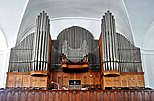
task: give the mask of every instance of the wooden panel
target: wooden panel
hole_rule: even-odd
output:
[[[120,76],[117,76],[112,78],[113,80],[113,87],[121,87]]]
[[[84,85],[88,83],[89,81],[88,80],[87,73],[83,73],[79,76],[81,79],[81,84]]]
[[[95,72],[91,71],[85,72],[76,72],[78,73],[72,72],[66,72],[58,71],[53,73],[52,72],[52,76],[56,83],[57,82],[58,84],[58,76],[60,75],[62,80],[60,81],[62,82],[61,87],[67,87],[68,89],[69,85],[69,80],[81,80],[81,84],[84,88],[86,86],[87,87],[91,85],[97,85],[95,84],[100,85],[100,72]]]
[[[136,77],[135,75],[127,75],[128,79],[128,86],[131,87],[136,87],[137,86],[137,82]]]
[[[50,81],[54,81],[57,82],[57,72],[53,72],[52,73],[51,72],[52,76]]]
[[[29,74],[31,73],[26,72],[20,73],[22,72],[8,72],[7,75],[6,87],[10,88],[11,86],[11,88],[14,87],[30,87],[30,83],[29,85],[30,82],[29,79],[30,75]]]
[[[144,78],[143,73],[121,73],[121,75],[119,76],[103,76],[101,80],[100,79],[100,72],[95,72],[91,71],[78,73],[67,73],[60,71],[56,72],[51,73],[54,75],[50,76],[53,78],[50,81],[53,81],[58,83],[62,86],[60,87],[69,87],[69,80],[81,80],[81,85],[84,87],[96,88],[94,87],[101,84],[102,86],[102,88],[109,87],[144,87]],[[25,73],[17,72],[19,73],[12,72],[14,73],[8,73],[7,78],[7,80],[6,87],[10,88],[15,87],[45,87],[47,88],[49,84],[49,79],[48,76],[30,76],[30,73]],[[102,81],[102,83],[99,82]]]
[[[38,80],[39,84],[39,87],[47,87],[47,82],[48,84],[47,77],[39,77],[39,82]]]
[[[30,75],[23,75],[23,83],[22,87],[30,87],[30,83],[31,79],[30,81]]]
[[[99,39],[99,49],[100,61],[100,65],[101,75],[102,75],[104,71],[103,60],[103,46],[102,48],[103,44],[102,42],[103,42],[102,38],[102,34],[101,32]]]
[[[8,73],[7,78],[6,85],[7,83],[6,87],[14,87],[15,84],[14,75],[9,75]]]
[[[88,69],[89,64],[87,63],[74,65],[63,63],[62,65],[62,69],[73,70],[87,69]]]
[[[94,78],[93,73],[89,72],[91,73],[88,73],[87,78],[88,82],[86,83],[90,85],[94,84]]]
[[[104,76],[104,87],[101,88],[108,87],[123,87],[121,88],[125,87],[123,88],[127,87],[131,87],[129,88],[134,87],[132,88],[137,87],[145,87],[144,84],[144,78],[143,73],[121,73],[121,75],[119,76]]]
[[[15,78],[15,87],[22,87],[22,75],[16,75],[14,76]]]
[[[104,84],[104,78],[101,78],[100,83],[102,90],[105,90],[105,85],[104,87],[105,82]]]
[[[63,86],[68,88],[69,82],[68,78],[69,77],[65,76],[63,78]]]
[[[30,74],[33,75],[37,76],[38,75],[48,75],[47,71],[35,70],[37,71],[31,71]]]
[[[80,80],[83,75],[83,73],[74,73],[74,80]]]
[[[11,88],[14,87],[41,87],[39,88],[43,87],[47,88],[49,83],[48,76],[31,76],[30,73],[19,72],[17,73],[8,73],[7,76],[7,83],[6,87],[10,88],[11,86]]]
[[[144,82],[144,76],[142,75],[136,75],[137,77],[137,87],[145,87]]]
[[[67,73],[63,73],[63,84],[68,86],[69,84],[69,78],[71,76]]]
[[[112,82],[112,77],[104,77],[104,86],[107,87],[113,87]]]
[[[104,68],[103,64],[104,63],[100,64],[100,69],[101,67],[100,74],[100,75],[104,75]]]
[[[81,80],[82,84],[87,84],[88,83],[87,76],[83,76],[82,81]]]
[[[100,73],[96,72],[94,73],[95,77],[94,75],[95,81],[94,79],[95,84],[100,84]]]
[[[122,75],[120,76],[121,82],[121,87],[128,87],[128,77],[124,75]]]
[[[31,76],[31,87],[38,87],[39,86],[38,81],[39,81],[39,77]]]
[[[100,59],[101,65],[103,62],[103,53],[102,40],[102,32],[99,39],[99,49]]]
[[[42,88],[40,87],[47,88],[48,88],[48,85],[49,81],[47,76],[41,76],[39,77],[35,76],[31,76],[31,87],[38,87]]]
[[[70,80],[74,80],[74,73],[70,73]]]

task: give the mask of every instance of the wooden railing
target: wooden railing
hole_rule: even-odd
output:
[[[9,90],[3,89],[1,90],[0,91],[0,101],[154,101],[154,90],[84,90],[86,91],[82,90],[25,90],[19,89]]]

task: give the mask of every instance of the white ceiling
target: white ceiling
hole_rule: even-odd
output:
[[[95,38],[98,38],[100,33],[100,25],[102,16],[108,9],[112,12],[115,17],[117,29],[117,32],[119,32],[124,35],[133,42],[133,38],[134,40],[135,45],[136,45],[142,48],[153,49],[154,44],[149,44],[147,45],[147,40],[151,40],[148,42],[151,42],[152,38],[149,38],[149,35],[154,32],[153,29],[154,11],[154,5],[153,7],[154,1],[152,0],[99,0],[1,0],[0,7],[0,28],[4,34],[7,44],[7,48],[12,47],[16,44],[17,35],[19,32],[22,36],[23,35],[27,32],[29,32],[33,31],[33,28],[35,24],[35,19],[38,14],[43,10],[47,12],[51,20],[51,34],[53,39],[57,37],[57,34],[65,28],[74,25],[79,25],[86,28],[87,29],[92,32]]]
[[[101,19],[104,14],[107,10],[109,10],[114,13],[113,14],[115,17],[117,25],[117,30],[128,37],[133,43],[133,39],[131,29],[125,8],[123,1],[119,0],[112,0],[112,2],[107,0],[62,0],[48,0],[44,1],[40,0],[30,0],[28,4],[24,15],[23,18],[19,32],[22,35],[20,36],[19,37],[19,41],[27,32],[28,31],[32,30],[35,23],[35,20],[34,20],[39,13],[43,10],[47,12],[50,17],[51,20],[51,24],[53,27],[51,28],[52,38],[54,38],[54,40],[59,33],[58,31],[62,31],[65,26],[71,26],[75,24],[76,25],[82,26],[89,30],[93,33],[94,37],[98,39],[98,38],[101,31],[100,25],[101,27]],[[61,26],[63,26],[62,29],[61,28],[60,30]],[[55,22],[55,24],[52,23],[53,22]],[[55,29],[56,27],[56,31]]]

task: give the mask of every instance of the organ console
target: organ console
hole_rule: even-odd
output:
[[[57,40],[52,40],[50,36],[50,20],[47,13],[43,12],[39,14],[36,20],[36,28],[35,32],[27,35],[21,40],[19,40],[15,47],[11,49],[9,64],[9,68],[7,74],[7,81],[6,88],[14,88],[18,87],[25,88],[33,88],[46,89],[50,88],[57,89],[78,90],[87,89],[85,90],[100,89],[115,89],[132,88],[130,89],[139,88],[144,88],[144,74],[142,70],[141,57],[140,53],[140,49],[134,46],[125,36],[120,33],[116,33],[116,28],[115,21],[114,17],[110,11],[106,12],[102,19],[101,29],[101,34],[99,39],[94,39],[93,35],[87,30],[83,28],[78,26],[74,26],[67,28],[61,32],[57,35]],[[51,82],[59,85],[57,86],[53,85],[51,88]]]

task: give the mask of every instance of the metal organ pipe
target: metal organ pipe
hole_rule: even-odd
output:
[[[33,44],[32,42],[34,34],[33,33],[27,36],[17,45],[11,49],[9,64],[9,72],[15,71],[18,72],[27,72],[31,71],[32,56],[31,58]]]
[[[94,40],[93,36],[90,32],[83,28],[77,26],[73,26],[64,30],[58,35],[57,40],[55,40],[52,47],[54,47],[53,49],[55,54],[51,55],[53,56],[53,60],[55,65],[61,62],[59,58],[58,60],[57,57],[60,58],[62,52],[63,53],[64,52],[70,59],[75,60],[82,58],[82,55],[88,54],[90,58],[89,62],[91,66],[93,66],[97,64],[101,60],[103,60],[104,70],[105,71],[112,70],[116,70],[120,72],[142,72],[141,58],[140,53],[140,49],[134,46],[126,37],[119,33],[116,33],[115,21],[114,16],[109,12],[111,11],[107,11],[103,17],[101,27],[102,36],[101,37],[102,47],[101,45],[102,50],[101,54],[103,54],[102,59],[98,60],[98,51],[97,42],[99,40]],[[36,20],[36,26],[35,33],[32,33],[28,35],[22,40],[17,45],[11,49],[9,65],[9,72],[15,71],[22,72],[27,72],[40,70],[43,71],[47,71],[48,67],[48,65],[50,62],[50,54],[51,46],[50,29],[49,18],[45,12],[43,10],[43,12],[39,14]]]
[[[48,59],[49,53],[49,42],[50,34],[49,36],[50,32],[49,34],[50,28],[49,19],[47,15],[48,14],[43,11],[38,17],[36,21],[36,29],[34,43],[35,43],[34,47],[33,51],[34,49],[33,59],[34,63],[33,64],[33,69],[34,69],[33,71],[37,70],[41,70],[43,71],[47,70]]]
[[[9,72],[17,71],[20,72],[27,72],[39,70],[46,71],[48,66],[48,59],[50,59],[50,57],[49,52],[51,47],[50,47],[49,43],[51,43],[50,35],[49,31],[50,31],[49,17],[46,15],[48,14],[43,11],[40,15],[39,14],[36,20],[36,26],[35,33],[32,33],[28,35],[22,40],[14,47],[11,50],[9,64]]]
[[[124,36],[118,33],[116,33],[115,22],[114,16],[109,12],[111,11],[107,11],[103,17],[101,26],[102,34],[102,40],[103,46],[102,44],[103,50],[102,50],[103,55],[103,59],[104,71],[115,70],[119,71],[120,72],[142,72],[141,60],[140,53],[140,49],[136,47]]]
[[[103,36],[102,34],[103,39],[102,37],[103,43],[103,48],[104,64],[105,70],[116,70],[118,69],[117,64],[116,60],[117,62],[116,44],[117,44],[115,39],[116,39],[115,27],[115,23],[114,18],[110,12],[108,10],[107,14],[106,12],[104,17],[103,15],[102,24],[102,32]]]

